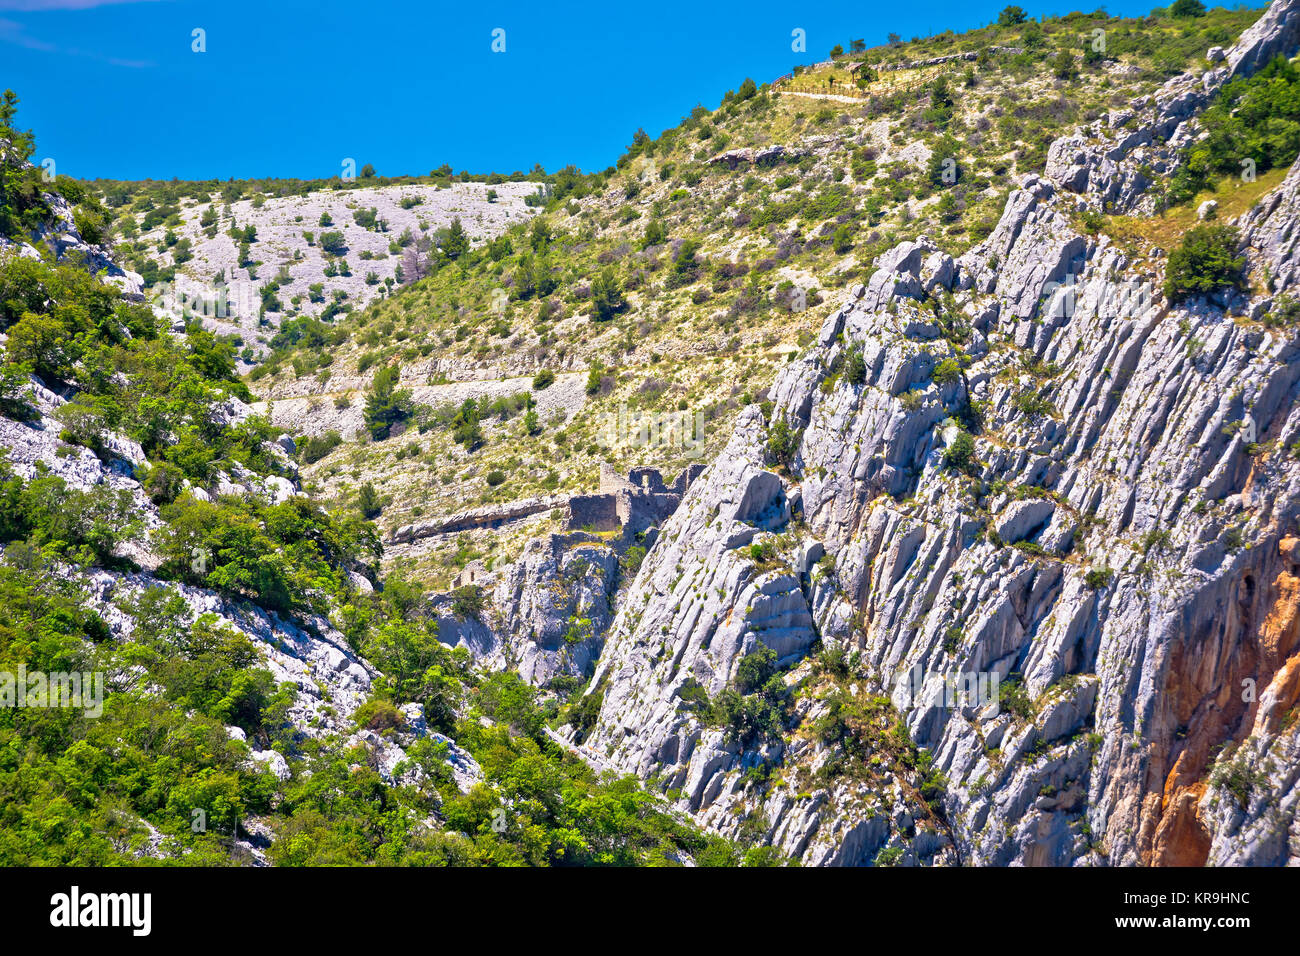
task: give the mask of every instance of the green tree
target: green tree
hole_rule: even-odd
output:
[[[845,364],[844,378],[848,383],[856,386],[864,384],[866,380],[867,370],[864,355],[860,346],[849,351]]]
[[[338,255],[346,252],[348,248],[342,232],[336,231],[328,231],[320,234],[318,241],[322,249],[332,254]]]
[[[949,357],[944,359],[936,366],[932,375],[933,380],[936,384],[945,385],[954,383],[961,378],[961,365],[956,359]]]
[[[675,254],[668,282],[670,288],[688,284],[695,281],[698,264],[695,257],[701,243],[693,238],[682,241]]]
[[[459,217],[454,217],[441,243],[442,254],[448,259],[455,261],[467,254],[470,248],[470,242]]]
[[[1061,49],[1052,60],[1052,66],[1054,74],[1058,79],[1068,80],[1078,76],[1079,70],[1074,55],[1070,50]]]
[[[788,469],[793,462],[802,440],[802,430],[792,429],[784,417],[778,417],[769,428],[769,435],[765,450],[767,462]]]
[[[34,228],[49,211],[42,197],[38,176],[28,163],[36,145],[31,131],[20,131],[14,124],[19,98],[12,90],[6,89],[0,101],[0,235],[9,236]]]
[[[591,287],[592,308],[594,317],[598,320],[609,320],[626,308],[626,301],[612,266],[606,266],[594,280]]]
[[[1207,7],[1199,0],[1174,0],[1173,4],[1168,8],[1169,16],[1177,18],[1196,18],[1205,16]]]
[[[1212,293],[1228,288],[1244,288],[1243,270],[1246,262],[1245,257],[1239,254],[1240,238],[1236,228],[1224,225],[1203,224],[1188,231],[1179,246],[1170,253],[1167,261],[1164,293],[1172,301],[1177,302],[1195,295]]]
[[[1005,27],[1013,26],[1024,23],[1027,19],[1027,14],[1023,8],[1015,5],[1009,5],[1002,10],[998,18],[998,25]]]
[[[852,247],[852,231],[847,223],[837,226],[832,236],[832,248],[838,254],[843,254],[849,251]]]
[[[382,510],[382,503],[379,495],[372,482],[366,482],[359,488],[357,496],[357,506],[364,518],[371,519],[378,517]]]
[[[667,235],[666,229],[658,219],[651,219],[647,224],[640,245],[643,250],[661,244],[666,241]]]
[[[483,444],[483,437],[480,425],[480,411],[474,399],[470,398],[464,401],[453,418],[451,423],[453,439],[464,446],[467,451],[472,451],[479,447]]]
[[[959,430],[953,440],[943,452],[943,464],[947,467],[966,474],[973,474],[977,472],[979,463],[976,458],[976,448],[972,436],[964,430]]]
[[[390,365],[378,371],[374,376],[371,387],[366,396],[364,416],[367,427],[375,440],[382,440],[388,437],[393,426],[409,418],[413,410],[410,389],[399,389],[400,371],[398,365]]]
[[[945,134],[933,149],[927,164],[927,179],[936,186],[952,185],[960,176],[961,168],[958,153],[959,145],[956,139],[949,134]]]

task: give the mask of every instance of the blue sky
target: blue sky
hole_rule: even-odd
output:
[[[876,46],[893,30],[905,38],[990,23],[1008,0],[934,0],[926,3],[838,2],[793,3],[764,0],[537,3],[262,0],[0,0],[0,87],[13,87],[21,98],[20,123],[37,131],[38,159],[54,158],[58,172],[85,178],[327,177],[338,173],[346,156],[388,175],[423,174],[445,162],[474,172],[528,170],[539,161],[550,171],[572,162],[589,171],[612,165],[639,125],[654,134],[674,124],[698,102],[713,106],[748,75],[761,83],[801,63],[824,59],[831,46],[859,37]],[[1098,4],[1019,2],[1034,16],[1097,8]],[[1153,4],[1110,1],[1107,10],[1128,15],[1148,12]],[[793,29],[806,30],[808,53],[791,52]],[[206,53],[191,51],[196,27],[206,31]],[[494,53],[492,31],[505,30],[505,53]]]

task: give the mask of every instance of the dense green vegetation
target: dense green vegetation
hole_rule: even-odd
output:
[[[1198,120],[1204,134],[1189,148],[1169,187],[1168,198],[1171,203],[1185,202],[1210,186],[1214,177],[1251,175],[1290,165],[1300,153],[1300,69],[1280,56],[1251,77],[1235,79],[1224,86]]]
[[[438,640],[436,621],[420,614],[422,591],[396,577],[381,591],[357,590],[353,573],[373,578],[381,549],[374,526],[357,513],[296,494],[278,505],[259,495],[213,495],[219,473],[257,478],[287,474],[289,465],[267,420],[234,414],[232,400],[251,397],[235,375],[234,345],[194,326],[175,336],[144,306],[131,303],[75,262],[57,262],[46,249],[42,258],[0,258],[0,327],[9,337],[0,359],[0,412],[19,420],[38,415],[29,392],[34,378],[71,396],[59,412],[63,453],[81,445],[121,470],[121,435],[140,443],[145,459],[135,470],[162,523],[152,532],[134,495],[102,483],[81,491],[40,466],[27,481],[0,459],[0,671],[99,673],[105,682],[102,702],[83,694],[83,707],[0,707],[0,865],[227,864],[249,862],[235,838],[248,838],[252,820],[274,835],[268,857],[278,864],[680,864],[685,858],[716,865],[772,863],[773,856],[700,835],[630,778],[603,780],[545,736],[558,711],[512,673],[486,676]],[[451,735],[481,763],[485,778],[465,795],[454,784],[443,743],[411,737],[396,782],[384,780],[368,747],[337,733],[312,738],[289,720],[299,689],[276,681],[257,643],[213,614],[196,617],[168,579],[222,592],[239,609],[257,605],[315,628],[310,615],[325,615],[381,672],[370,699],[352,717],[353,726],[386,736],[404,731],[403,704],[417,703],[432,728]],[[16,97],[4,99],[0,137],[11,144],[0,159],[0,235],[28,240],[49,214],[40,181],[25,164],[33,142],[12,127]],[[115,593],[130,633],[114,633],[87,590],[87,569],[131,569],[124,544],[147,542],[162,561],[154,576],[140,575]],[[412,412],[396,366],[387,366],[367,398],[367,423],[385,432]],[[456,411],[471,442],[481,414],[507,416],[532,405],[524,394]],[[281,330],[284,343],[306,343],[332,334],[322,322],[303,321]],[[279,751],[290,771],[283,780],[249,757],[251,749]],[[302,446],[303,459],[328,452],[330,436]],[[477,589],[457,601],[469,613],[482,612]]]
[[[452,784],[442,747],[427,738],[408,747],[408,768],[422,772],[420,779],[389,786],[369,764],[365,749],[331,741],[297,740],[284,720],[297,688],[275,682],[251,640],[207,617],[188,623],[186,604],[163,588],[148,589],[128,608],[138,622],[128,641],[114,641],[75,583],[63,582],[38,550],[0,562],[0,670],[97,671],[110,675],[101,717],[73,708],[0,708],[0,865],[100,865],[168,861],[200,866],[247,862],[232,840],[236,827],[254,817],[278,835],[268,854],[280,865],[366,864],[436,865],[669,864],[690,853],[699,864],[736,865],[744,859],[738,847],[700,834],[668,813],[631,779],[601,783],[584,763],[563,753],[542,735],[546,714],[536,706],[535,692],[509,673],[482,680],[471,673],[465,653],[448,650],[428,627],[393,621],[382,607],[351,608],[353,635],[363,634],[363,648],[387,672],[378,701],[417,699],[433,725],[449,731],[478,758],[486,780],[464,795]],[[285,782],[248,760],[249,745],[227,736],[225,725],[241,727],[251,743],[288,754],[293,774]],[[467,716],[457,721],[450,707],[465,703]],[[443,824],[436,830],[421,822],[432,816]],[[762,853],[743,862],[767,862]],[[382,731],[400,730],[398,719]]]
[[[49,212],[41,191],[38,170],[25,165],[34,150],[34,140],[30,132],[20,130],[13,125],[19,100],[12,90],[6,90],[0,102],[0,235],[15,235],[20,229],[28,231],[35,228]]]
[[[1205,224],[1189,230],[1183,238],[1182,243],[1169,254],[1164,289],[1166,296],[1176,301],[1198,294],[1214,293],[1224,289],[1241,287],[1244,280],[1242,274],[1246,260],[1238,251],[1240,240],[1237,230],[1231,227]]]

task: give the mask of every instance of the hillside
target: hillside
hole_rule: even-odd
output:
[[[1049,144],[1062,133],[1152,92],[1172,73],[1202,64],[1210,46],[1230,42],[1258,13],[1216,10],[1197,20],[1124,20],[1082,15],[936,37],[865,51],[769,85],[743,84],[712,111],[698,106],[679,126],[653,138],[641,134],[614,167],[589,177],[553,176],[550,202],[536,221],[510,229],[502,242],[461,260],[311,337],[303,348],[274,353],[249,381],[272,420],[296,436],[338,433],[346,440],[303,472],[320,493],[345,502],[371,483],[386,506],[376,519],[385,533],[478,506],[594,490],[600,463],[657,467],[670,476],[722,449],[738,408],[763,398],[781,366],[811,345],[839,290],[870,277],[880,253],[924,234],[958,253],[991,233],[1017,177],[1044,169]],[[470,533],[389,550],[391,566],[444,588],[472,554],[507,555],[518,551],[518,536]],[[398,428],[385,442],[356,442],[364,396],[376,369],[394,364],[413,394],[418,435]],[[484,416],[485,444],[470,455],[444,425],[467,398],[490,402],[531,392],[538,405],[538,426],[525,430],[521,414]],[[849,62],[868,64],[879,76],[860,90],[841,79]],[[1094,30],[1106,30],[1105,55],[1074,55],[1091,49]],[[524,538],[557,527],[557,520],[536,519]],[[532,390],[533,376],[549,372],[557,378],[546,390]],[[638,441],[635,414],[648,415]],[[820,99],[800,91],[838,89]],[[652,443],[650,421],[666,433]],[[942,159],[955,160],[949,183]]]
[[[413,612],[419,595],[394,583],[378,592],[379,535],[364,517],[302,492],[290,440],[252,412],[230,341],[147,303],[143,277],[112,264],[100,198],[72,179],[48,183],[28,161],[35,139],[16,125],[18,99],[10,90],[0,102],[0,445],[0,750],[0,859],[6,866],[239,865],[660,865],[696,862],[725,866],[781,863],[781,854],[708,835],[630,778],[602,779],[551,735],[555,709],[512,672],[493,672],[439,641],[436,624]]]
[[[375,177],[320,183],[296,183],[242,200],[245,184],[96,184],[113,203],[113,229],[121,240],[115,252],[140,272],[161,306],[183,322],[196,317],[210,330],[230,337],[241,346],[240,359],[246,366],[266,354],[268,343],[284,321],[306,316],[329,319],[382,298],[426,271],[428,255],[457,228],[470,245],[495,238],[513,222],[526,219],[532,210],[525,202],[539,187],[518,181],[490,185],[434,178],[432,182],[403,180],[400,185],[371,185]]]
[[[1294,257],[1300,160],[1300,0],[1276,0],[1265,9],[1159,11],[1137,20],[1078,13],[1035,21],[1008,9],[996,26],[850,50],[761,84],[751,78],[655,137],[641,130],[610,169],[317,182],[38,184],[26,154],[8,161],[0,246],[0,317],[5,329],[5,611],[61,635],[53,650],[5,637],[4,653],[49,665],[63,655],[145,667],[151,685],[113,688],[114,723],[76,728],[89,749],[135,731],[143,707],[174,723],[194,714],[221,752],[198,746],[168,785],[186,795],[218,772],[222,791],[171,801],[106,782],[76,812],[93,852],[57,842],[47,862],[121,861],[127,853],[249,862],[678,863],[849,865],[1293,865],[1300,860],[1300,322]],[[13,777],[24,799],[8,823],[18,828],[67,795],[37,778],[72,752],[19,720],[4,732],[43,743]],[[187,315],[170,294],[223,279],[257,288],[233,317]],[[251,821],[227,840],[186,837],[179,809],[200,805]],[[108,799],[133,834],[127,851],[108,838]],[[333,804],[313,780],[335,781],[349,799]],[[612,835],[587,810],[615,806]],[[26,597],[48,589],[60,596],[36,612]]]

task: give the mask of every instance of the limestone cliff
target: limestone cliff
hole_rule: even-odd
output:
[[[699,819],[724,833],[757,835],[809,863],[1171,864],[1300,862],[1297,698],[1300,694],[1300,462],[1287,450],[1300,439],[1300,338],[1255,321],[1295,287],[1295,196],[1300,170],[1240,222],[1257,292],[1169,304],[1155,287],[1159,267],[1073,225],[1081,202],[1140,208],[1153,153],[1169,165],[1216,86],[1300,45],[1300,2],[1278,0],[1210,74],[1177,78],[1132,123],[1117,115],[1100,126],[1138,130],[1119,144],[1099,127],[1056,143],[1046,178],[1024,177],[988,239],[956,260],[925,239],[895,247],[823,326],[817,343],[777,377],[770,408],[746,408],[730,442],[667,521],[619,609],[590,688],[601,712],[584,744],[615,767],[653,780]],[[783,734],[743,741],[706,719],[699,703],[734,685],[743,660],[761,645],[774,651],[794,699]],[[909,738],[933,763],[907,752],[884,719],[839,736],[832,728],[890,697]],[[984,675],[1001,685],[1000,703],[945,699],[942,688],[965,675]],[[780,435],[797,438],[780,468]]]

